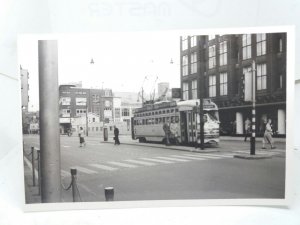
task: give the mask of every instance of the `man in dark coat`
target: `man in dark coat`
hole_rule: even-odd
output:
[[[163,124],[163,128],[165,135],[165,145],[168,145],[166,146],[170,145],[170,129],[169,122],[167,119],[166,123]]]
[[[120,145],[119,136],[119,130],[115,125],[114,127],[114,133],[115,137],[114,135],[115,145]]]

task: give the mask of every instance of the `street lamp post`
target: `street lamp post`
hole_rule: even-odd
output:
[[[253,61],[252,64],[252,130],[251,139],[250,144],[251,142],[250,149],[250,153],[251,155],[255,155],[255,146],[256,128],[256,68],[255,61]]]
[[[88,136],[88,105],[86,101],[86,136]]]

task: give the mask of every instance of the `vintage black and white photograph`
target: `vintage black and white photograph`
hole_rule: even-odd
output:
[[[57,35],[44,38],[37,35],[24,35],[19,38],[18,45],[19,68],[21,80],[25,204],[54,203],[71,203],[108,202],[172,200],[260,200],[286,200],[286,161],[288,131],[287,88],[287,32],[249,31],[224,33],[216,31],[207,33],[171,32],[106,33],[100,34]]]

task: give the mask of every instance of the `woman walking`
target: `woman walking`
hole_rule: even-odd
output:
[[[85,146],[86,146],[85,140],[84,137],[84,132],[82,127],[80,127],[79,133],[80,147]]]
[[[262,144],[263,144],[262,149],[266,149],[265,144],[267,142],[271,145],[271,149],[277,148],[274,146],[274,142],[272,136],[273,133],[272,128],[272,124],[271,126],[272,120],[270,119],[268,119],[268,121],[266,125],[263,139]]]

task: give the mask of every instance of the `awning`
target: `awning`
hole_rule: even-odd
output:
[[[69,124],[70,122],[70,118],[59,118],[59,122],[60,124],[67,123]]]

